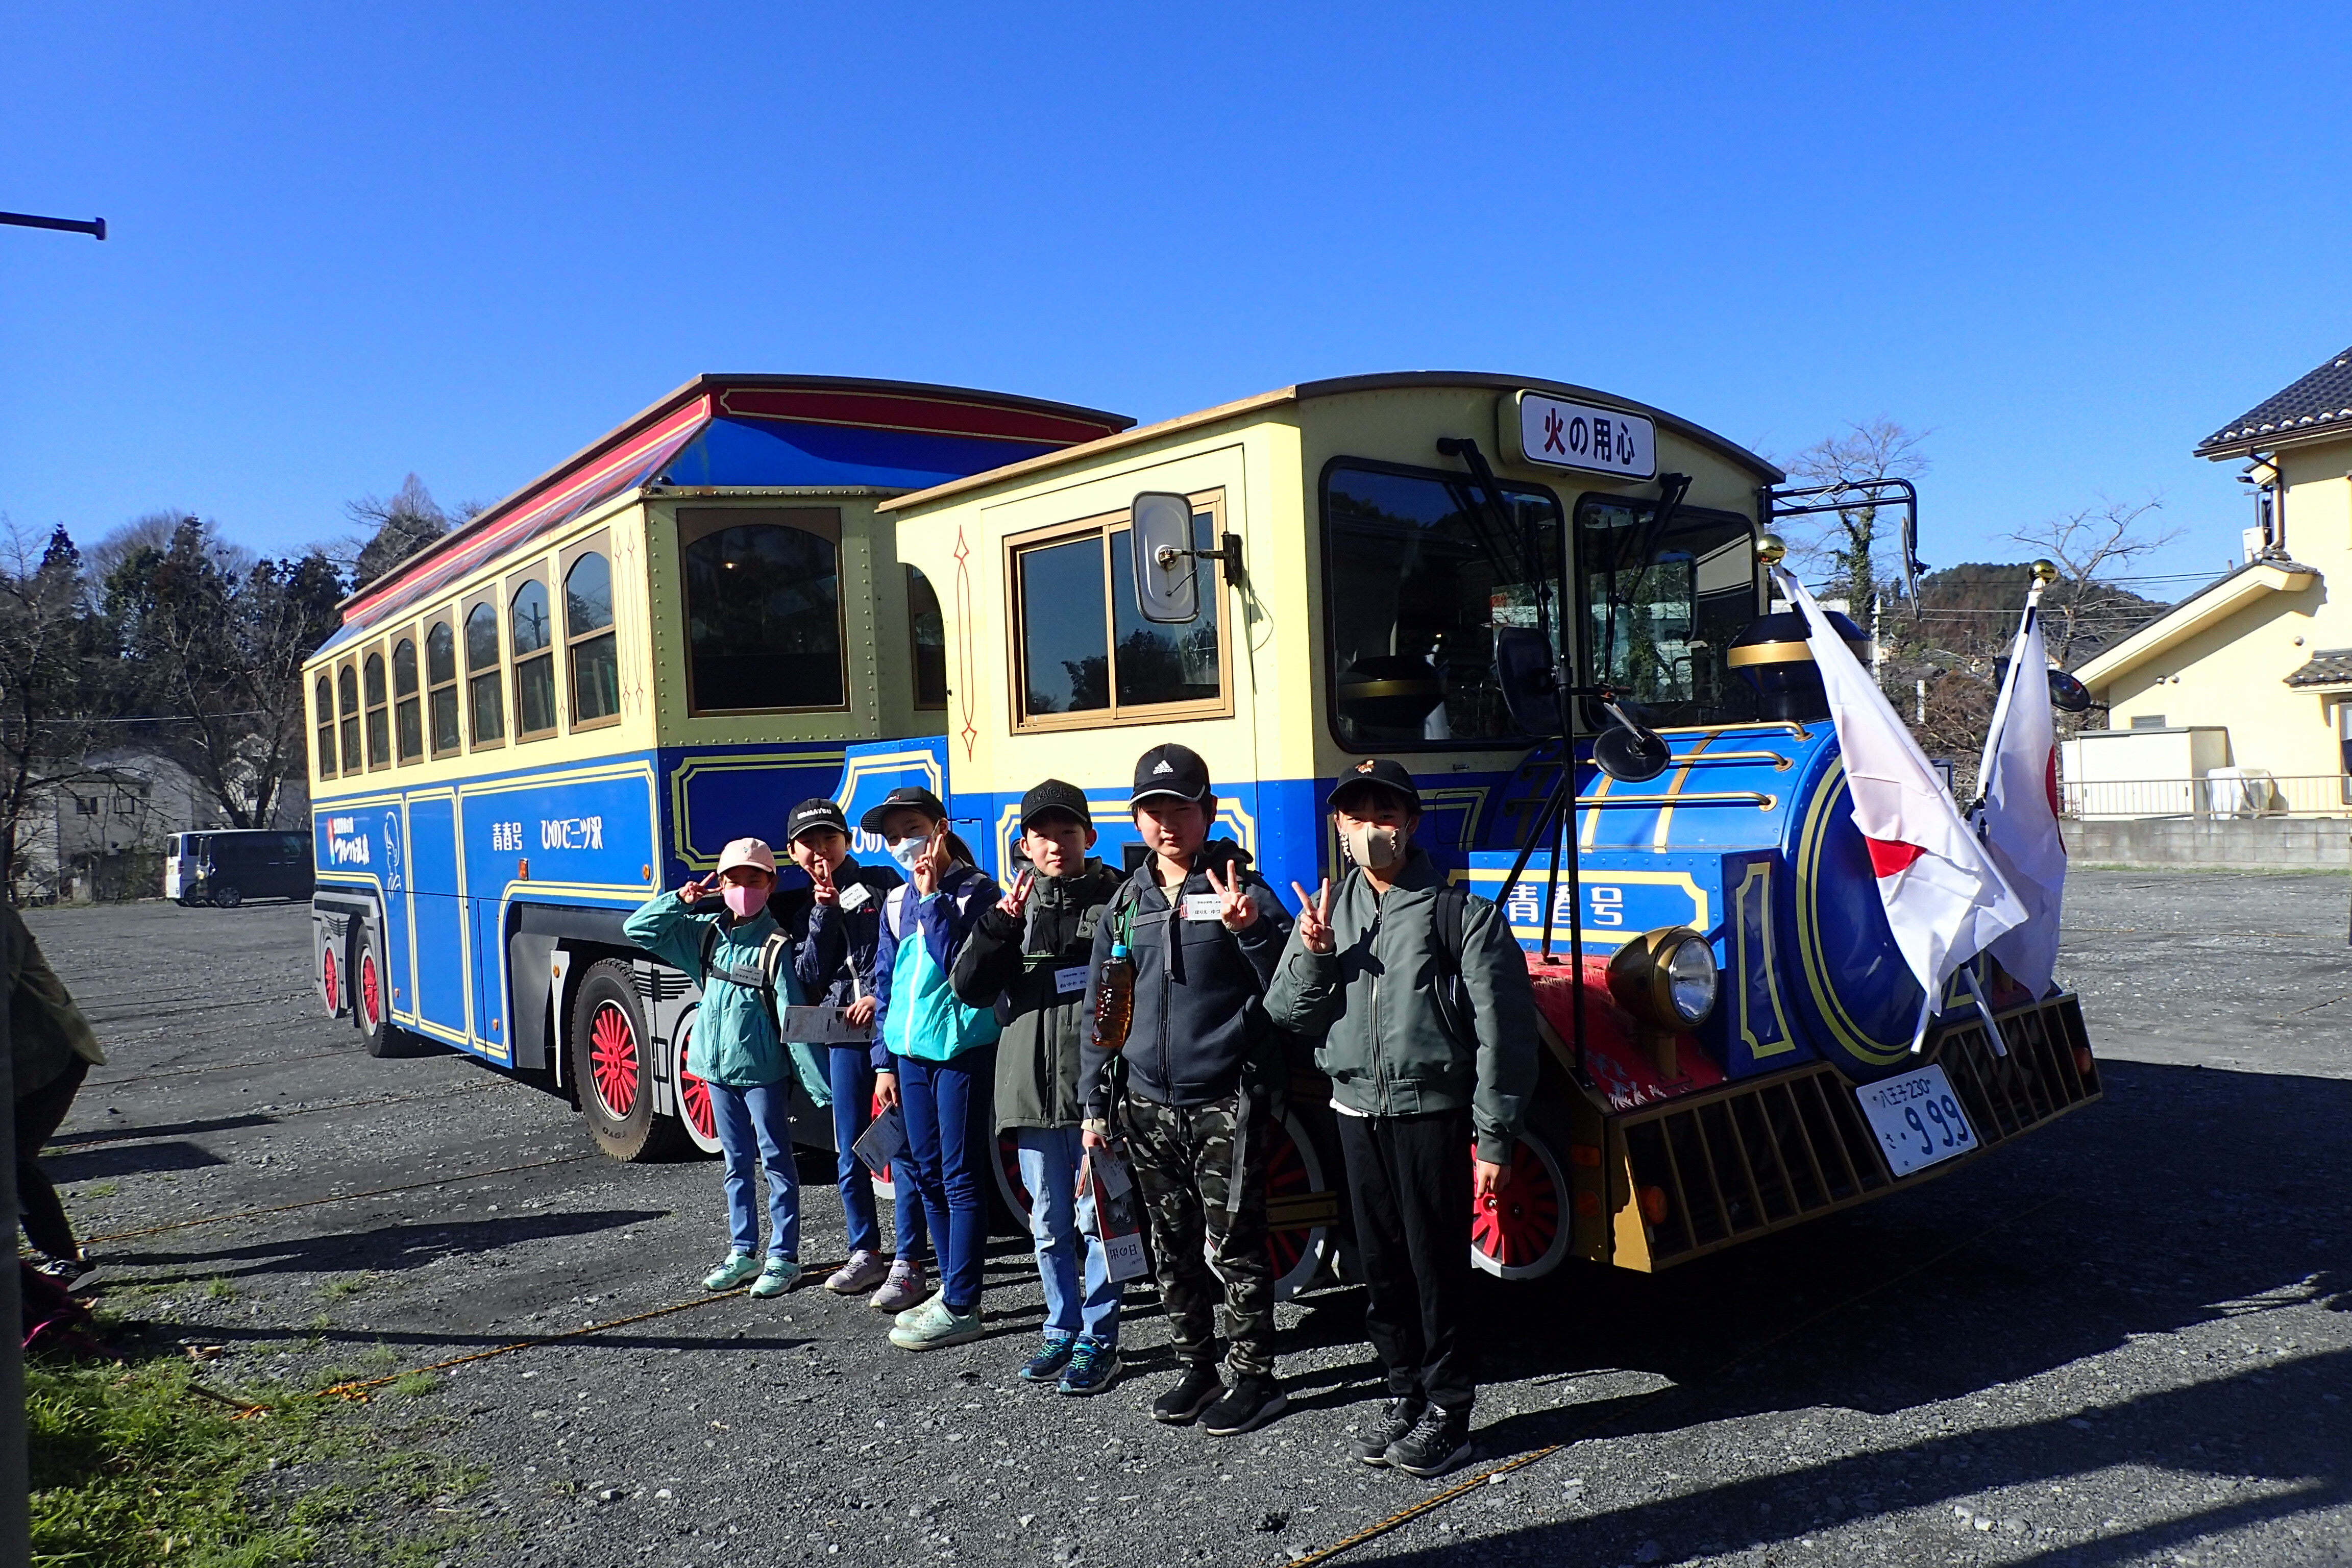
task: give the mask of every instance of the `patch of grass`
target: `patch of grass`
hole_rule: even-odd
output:
[[[115,1195],[119,1189],[119,1184],[110,1178],[76,1188],[76,1195],[87,1198],[107,1198]]]
[[[264,1568],[312,1558],[329,1542],[362,1562],[407,1561],[420,1543],[419,1531],[402,1523],[419,1493],[450,1500],[478,1482],[478,1473],[391,1446],[359,1409],[275,1384],[233,1391],[204,1379],[198,1368],[159,1357],[126,1365],[62,1366],[35,1363],[26,1368],[35,1568]],[[430,1531],[436,1548],[456,1544],[464,1529],[445,1515],[415,1524]],[[241,1420],[233,1406],[194,1391],[200,1385],[264,1407],[265,1415]],[[268,1472],[301,1466],[299,1484]]]
[[[207,1281],[204,1289],[204,1295],[210,1300],[222,1301],[234,1300],[238,1294],[236,1287],[226,1278],[215,1276]]]
[[[314,1336],[310,1342],[315,1346],[317,1342],[315,1336],[332,1327],[332,1320],[330,1314],[322,1311],[314,1315],[308,1325]]]
[[[331,1301],[347,1299],[362,1291],[373,1279],[373,1274],[366,1270],[356,1275],[341,1276],[329,1281],[321,1289],[322,1298]]]
[[[397,1352],[380,1342],[361,1354],[361,1364],[371,1372],[383,1373],[397,1363],[399,1358]]]
[[[438,1393],[441,1387],[441,1380],[434,1373],[424,1372],[412,1372],[402,1376],[389,1386],[392,1393],[400,1396],[413,1398]]]

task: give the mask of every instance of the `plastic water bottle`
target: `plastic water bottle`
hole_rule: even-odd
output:
[[[1114,942],[1098,980],[1093,1037],[1098,1047],[1115,1053],[1122,1048],[1131,1026],[1135,973],[1130,949],[1124,942]]]

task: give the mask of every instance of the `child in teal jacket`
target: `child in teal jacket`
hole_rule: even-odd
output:
[[[714,880],[689,881],[675,892],[660,894],[629,916],[623,928],[631,940],[694,979],[702,987],[686,1066],[707,1084],[725,1160],[725,1186],[731,1225],[731,1254],[702,1281],[711,1290],[730,1289],[751,1279],[751,1296],[771,1298],[790,1289],[800,1275],[798,1193],[789,1120],[792,1082],[797,1075],[823,1105],[820,1076],[799,1061],[805,1049],[782,1040],[782,1008],[800,1000],[789,942],[765,907],[775,880],[774,855],[762,840],[743,837],[728,845]],[[753,1258],[759,1238],[754,1160],[768,1176],[771,1239],[764,1267]]]

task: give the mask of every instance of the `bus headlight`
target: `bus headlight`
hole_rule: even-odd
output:
[[[1611,961],[1608,969],[1609,990],[1618,1004],[1651,1027],[1679,1034],[1697,1027],[1710,1016],[1719,993],[1719,972],[1706,939],[1689,927],[1670,927],[1646,932],[1623,945]]]

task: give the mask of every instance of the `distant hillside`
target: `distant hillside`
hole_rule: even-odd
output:
[[[1920,580],[1917,628],[1903,627],[1896,637],[1969,654],[1997,650],[2013,630],[2031,583],[2031,563],[1971,563],[1937,571]],[[2072,668],[2171,606],[2123,587],[2094,582],[2081,588],[2061,581],[2043,595],[2044,633],[2053,656]],[[2060,649],[2071,630],[2071,644]]]

